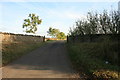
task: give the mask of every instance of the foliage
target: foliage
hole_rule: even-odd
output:
[[[87,18],[86,20],[78,20],[76,23],[76,27],[72,29],[70,27],[69,35],[74,35],[72,36],[78,35],[93,34],[119,34],[120,32],[120,26],[119,28],[120,24],[120,12],[116,11],[112,11],[108,14],[109,13],[105,10],[104,9],[103,13],[97,14],[99,13],[95,13],[89,12],[88,11]]]
[[[47,30],[48,35],[52,36],[53,38],[57,37],[55,36],[60,32],[59,29],[57,29],[50,27],[48,31]]]
[[[54,28],[50,27],[48,31],[47,30],[48,35],[52,36],[54,38],[61,39],[65,39],[66,38],[65,33],[59,31],[59,29]]]
[[[23,28],[26,28],[25,32],[28,33],[35,33],[37,30],[37,25],[41,24],[42,20],[38,18],[40,17],[38,16],[37,16],[34,14],[29,14],[28,18],[29,17],[28,19],[24,19]]]
[[[59,39],[65,39],[66,38],[65,33],[61,32],[60,32],[55,36]]]

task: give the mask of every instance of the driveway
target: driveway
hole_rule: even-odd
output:
[[[76,74],[76,71],[74,71],[71,65],[70,61],[68,57],[68,54],[66,50],[65,43],[64,41],[57,41],[55,42],[50,42],[47,44],[39,48],[24,56],[8,65],[2,68],[2,77],[5,78],[76,78],[80,77]]]

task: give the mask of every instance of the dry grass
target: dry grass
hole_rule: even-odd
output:
[[[118,50],[119,48],[118,43],[114,42],[116,43],[111,42],[113,43],[105,42],[107,43],[73,43],[67,44],[68,50],[70,54],[69,53],[70,57],[70,58],[74,66],[78,71],[82,71],[86,74],[93,77],[101,78],[107,78],[109,77],[112,78],[107,80],[116,80],[117,77],[118,79],[118,73],[120,69],[118,63],[118,56],[119,50]],[[104,79],[100,79],[102,80]],[[81,70],[82,69],[84,70]]]
[[[50,41],[61,40],[65,40],[67,39],[63,39],[51,38],[46,38],[45,41]]]
[[[2,62],[3,66],[9,63],[22,56],[23,55],[24,55],[39,47],[45,43],[38,42],[34,43],[36,42],[33,43],[29,42],[11,42],[13,43],[7,42],[8,43],[4,42],[2,44]]]

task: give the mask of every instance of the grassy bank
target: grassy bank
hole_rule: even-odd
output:
[[[2,62],[3,66],[13,61],[18,58],[19,58],[24,55],[39,47],[45,44],[45,43],[38,42],[38,43],[24,42],[16,42],[12,43],[2,43]]]
[[[71,60],[73,64],[75,69],[77,69],[78,72],[82,72],[81,71],[85,73],[88,77],[89,78],[106,78],[111,80],[112,78],[112,80],[118,78],[118,73],[120,70],[119,66],[118,65],[118,59],[119,47],[117,42],[114,43],[110,42],[111,43],[107,42],[105,42],[100,43],[67,43],[67,47],[69,54]]]

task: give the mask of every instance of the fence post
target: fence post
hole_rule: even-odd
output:
[[[43,36],[43,42],[45,42],[45,36]]]
[[[67,36],[67,44],[68,42],[68,34]]]

